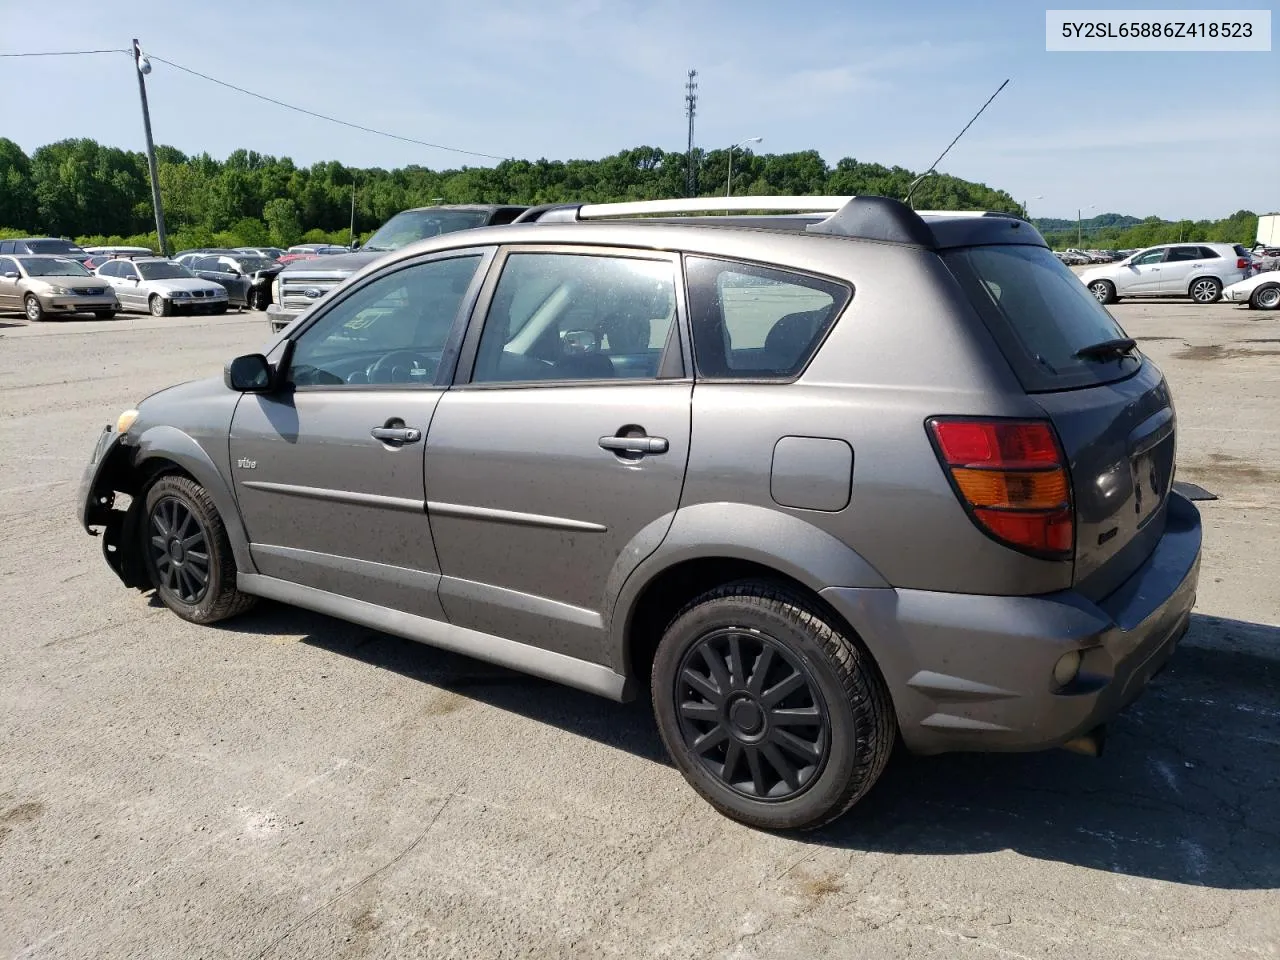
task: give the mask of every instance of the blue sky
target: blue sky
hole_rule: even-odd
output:
[[[193,3],[189,2],[4,2],[0,51],[125,47],[137,35],[147,50],[201,72],[325,113],[408,136],[503,156],[591,159],[639,144],[684,148],[683,85],[688,68],[699,69],[698,145],[711,149],[760,135],[759,153],[816,148],[830,164],[844,156],[923,170],[1005,77],[1013,81],[941,165],[944,171],[1008,190],[1037,216],[1075,217],[1077,210],[1198,218],[1280,208],[1279,53],[1046,53],[1044,8],[1067,3],[822,0],[642,0],[400,0]],[[147,83],[157,141],[222,157],[240,146],[308,164],[328,158],[355,165],[451,167],[488,162],[352,131],[248,98],[157,63]],[[143,137],[131,62],[118,56],[0,60],[0,131],[29,151],[53,140],[77,136],[138,150]],[[1122,8],[1175,6],[1130,0]],[[1202,0],[1197,8],[1230,8]]]

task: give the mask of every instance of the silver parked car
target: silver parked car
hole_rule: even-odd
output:
[[[1252,266],[1249,252],[1239,245],[1216,243],[1162,245],[1142,250],[1114,264],[1087,270],[1079,278],[1101,304],[1112,303],[1124,297],[1189,297],[1197,303],[1212,303],[1220,299],[1223,288],[1251,276]]]
[[[19,255],[15,256],[0,256],[0,312],[21,310],[30,322],[39,322],[51,314],[73,314],[77,312],[92,312],[100,320],[112,319],[119,308],[118,300],[110,287],[96,278],[77,260],[68,257],[45,255]]]
[[[888,198],[741,198],[535,208],[520,223],[420,241],[367,265],[263,350],[230,360],[222,376],[152,394],[102,433],[83,477],[80,521],[103,532],[104,557],[127,586],[151,590],[179,617],[205,624],[247,611],[257,597],[273,598],[624,700],[648,690],[670,756],[695,789],[725,814],[761,828],[811,828],[841,815],[875,784],[898,739],[915,752],[1101,749],[1101,727],[1139,695],[1187,629],[1198,581],[1202,529],[1196,508],[1172,488],[1177,422],[1163,375],[1024,221],[1003,215],[919,214]],[[669,214],[742,210],[744,216],[676,217]]]
[[[123,309],[150,313],[158,317],[182,313],[226,313],[228,306],[228,291],[217,283],[197,278],[186,266],[171,260],[161,258],[112,259],[100,266],[95,273],[113,287]]]

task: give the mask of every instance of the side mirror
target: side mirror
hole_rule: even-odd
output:
[[[263,354],[249,354],[237,357],[225,365],[224,372],[224,382],[229,389],[241,392],[260,393],[269,391],[272,387],[273,373],[270,363]]]
[[[361,241],[357,239],[352,241],[350,248],[353,252],[359,249],[361,245]]]
[[[6,271],[3,275],[5,279],[15,280],[20,279],[20,274],[14,271]]]

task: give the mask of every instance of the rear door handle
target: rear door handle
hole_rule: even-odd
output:
[[[371,430],[371,436],[386,443],[399,444],[414,443],[421,440],[422,434],[419,429],[407,427],[376,427]]]
[[[667,438],[646,436],[634,437],[606,436],[599,439],[599,446],[604,449],[619,452],[641,454],[659,454],[666,453],[670,447]]]

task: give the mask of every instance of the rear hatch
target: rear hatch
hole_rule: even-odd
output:
[[[1091,296],[1080,280],[1045,247],[1033,245],[991,245],[948,250],[942,256],[987,326],[1023,386],[1051,420],[1067,458],[1075,517],[1074,582],[1078,590],[1093,599],[1101,599],[1127,579],[1151,553],[1163,534],[1176,456],[1176,420],[1169,393],[1160,370],[1139,352],[1109,313]]]

